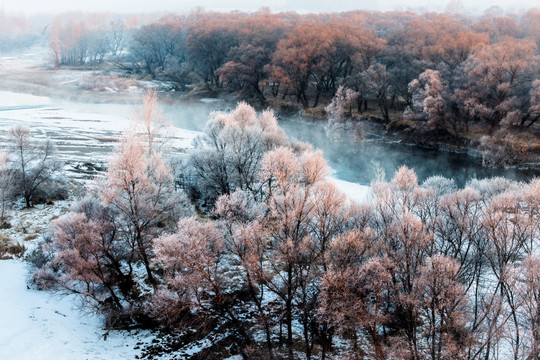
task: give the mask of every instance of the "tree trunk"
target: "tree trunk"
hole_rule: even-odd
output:
[[[143,261],[147,275],[149,283],[153,286],[156,285],[156,282],[151,269],[149,260],[143,243],[142,236],[139,231],[137,235],[137,246]]]
[[[289,264],[288,271],[288,277],[286,307],[286,315],[287,335],[288,357],[289,360],[294,360],[293,344],[292,321],[292,268]]]

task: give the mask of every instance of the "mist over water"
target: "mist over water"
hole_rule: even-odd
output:
[[[367,140],[358,142],[346,141],[337,142],[333,141],[326,136],[323,123],[316,123],[305,121],[301,119],[279,118],[279,125],[284,128],[288,136],[311,144],[314,148],[321,149],[331,168],[335,171],[334,176],[339,179],[364,185],[369,185],[376,175],[378,169],[384,170],[387,179],[390,179],[398,168],[404,165],[414,169],[420,183],[431,176],[438,175],[454,179],[459,187],[463,187],[469,179],[479,179],[500,176],[514,180],[527,181],[540,174],[536,172],[516,169],[491,168],[482,166],[481,159],[476,159],[466,155],[422,148],[400,144],[382,143]],[[212,111],[230,109],[222,103],[212,104],[171,104],[162,106],[167,117],[177,127],[198,131],[202,131],[208,118]]]
[[[317,124],[284,119],[279,122],[289,136],[311,143],[315,147],[321,149],[330,166],[335,170],[335,177],[347,181],[367,185],[375,178],[378,168],[382,169],[386,175],[386,180],[390,179],[398,168],[404,165],[415,170],[419,181],[422,182],[431,176],[438,175],[454,179],[459,187],[463,187],[470,179],[478,178],[479,179],[499,176],[514,180],[527,181],[540,174],[536,172],[516,169],[507,169],[483,167],[480,159],[472,158],[466,155],[422,148],[396,143],[381,143],[368,140],[355,142],[349,141],[336,142],[329,139],[326,135],[322,124]]]
[[[462,154],[426,149],[400,144],[381,143],[370,140],[354,142],[350,141],[334,142],[326,136],[323,123],[315,123],[296,118],[280,118],[279,123],[290,137],[310,143],[314,148],[321,149],[330,166],[334,171],[333,177],[346,181],[368,186],[375,177],[378,169],[382,169],[389,180],[399,167],[405,165],[415,170],[420,183],[431,176],[438,175],[454,179],[459,187],[463,187],[468,180],[500,176],[515,180],[528,181],[540,173],[526,170],[493,168],[483,167],[480,159],[475,159]],[[161,102],[160,106],[168,121],[179,128],[195,131],[202,131],[212,111],[226,111],[231,109],[234,105],[219,101],[207,103],[194,101],[192,102]],[[52,103],[77,112],[105,114],[131,118],[135,115],[141,103],[100,103],[53,100]],[[46,106],[56,106],[47,103]]]

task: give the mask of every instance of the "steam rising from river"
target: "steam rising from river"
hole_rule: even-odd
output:
[[[482,167],[481,160],[443,151],[429,150],[407,145],[382,143],[372,140],[354,142],[350,141],[334,142],[327,137],[322,122],[314,123],[301,118],[294,119],[282,117],[279,122],[289,136],[305,141],[322,150],[331,168],[335,171],[333,176],[338,179],[368,186],[381,168],[389,179],[400,166],[404,165],[414,169],[420,182],[433,175],[440,175],[450,178],[454,178],[458,186],[462,187],[469,179],[501,176],[516,180],[528,180],[539,174],[524,170],[489,168]],[[91,98],[82,102],[34,97],[24,94],[3,93],[3,99],[13,99],[18,105],[22,101],[27,107],[42,106],[52,107],[57,106],[65,108],[72,112],[93,113],[116,116],[128,119],[133,117],[139,106],[138,100],[140,97],[134,96],[123,103],[113,103],[93,102]],[[168,120],[176,127],[196,131],[202,131],[208,118],[213,111],[226,111],[236,106],[222,101],[196,101],[182,102],[170,100],[161,102],[161,107]],[[0,109],[9,110],[14,104],[0,101]],[[96,97],[96,102],[104,99]]]

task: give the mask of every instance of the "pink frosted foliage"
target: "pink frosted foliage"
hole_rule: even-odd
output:
[[[283,130],[278,126],[276,117],[272,111],[266,110],[259,114],[251,106],[244,102],[240,102],[232,112],[214,112],[207,123],[203,135],[197,139],[197,151],[191,155],[190,164],[197,177],[197,186],[206,196],[215,200],[219,195],[226,194],[239,190],[249,191],[256,195],[260,194],[260,184],[258,180],[258,174],[264,154],[278,146],[288,145],[288,140]]]
[[[105,217],[98,216],[94,219],[88,219],[84,213],[73,212],[60,218],[51,224],[52,240],[50,244],[46,244],[44,249],[51,257],[50,261],[33,274],[33,280],[41,288],[54,288],[79,294],[88,299],[101,310],[106,310],[112,307],[121,309],[125,305],[119,286],[121,282],[129,280],[120,268],[124,258],[130,257],[128,252],[114,235],[114,225],[107,221]]]
[[[326,134],[333,140],[342,140],[350,136],[352,140],[363,139],[363,133],[361,123],[354,113],[355,103],[358,99],[359,93],[351,89],[345,88],[342,84],[337,90],[330,104],[325,109],[328,114],[328,122],[325,126]]]
[[[154,250],[155,254],[155,262],[159,264],[165,272],[165,279],[169,288],[179,293],[186,292],[190,294],[188,298],[193,304],[204,305],[206,294],[216,297],[216,301],[220,301],[225,284],[228,280],[223,275],[224,270],[221,263],[225,252],[225,244],[223,235],[215,224],[210,222],[202,223],[193,218],[179,220],[177,232],[171,235],[165,235],[155,240]]]

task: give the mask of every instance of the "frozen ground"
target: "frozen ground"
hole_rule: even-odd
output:
[[[5,139],[7,130],[13,126],[21,124],[29,127],[34,138],[43,139],[47,137],[51,138],[57,146],[59,158],[66,164],[66,170],[70,172],[73,177],[83,177],[93,174],[86,168],[93,167],[103,168],[114,147],[122,131],[129,129],[132,123],[128,118],[95,113],[81,112],[69,107],[52,104],[51,98],[8,92],[0,92],[0,138]],[[199,134],[193,131],[170,127],[163,132],[167,134],[168,139],[167,143],[171,151],[182,152],[191,147],[192,140]],[[4,147],[6,142],[1,142]]]
[[[362,203],[370,200],[370,186],[361,185],[356,183],[350,182],[344,180],[338,179],[332,176],[329,176],[330,181],[334,183],[340,190],[346,194],[348,198],[357,202]]]
[[[11,360],[84,360],[114,360],[133,359],[141,353],[135,346],[149,343],[153,337],[147,332],[112,331],[105,336],[100,318],[94,314],[85,312],[78,307],[76,296],[61,296],[30,289],[26,285],[27,270],[25,263],[18,260],[1,260],[0,265],[0,316],[2,323],[0,330],[0,359]]]

